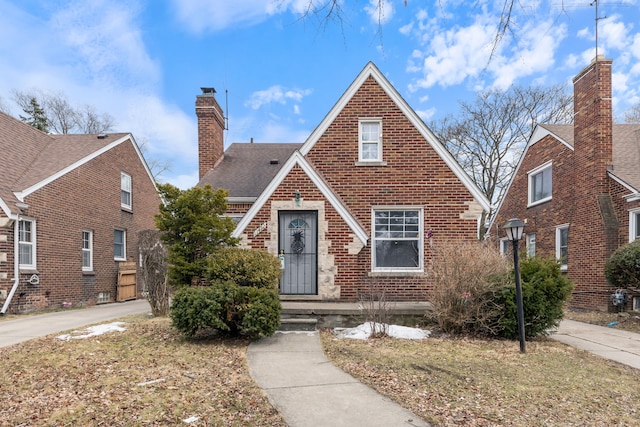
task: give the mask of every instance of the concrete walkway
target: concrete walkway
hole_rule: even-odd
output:
[[[361,383],[330,363],[324,355],[320,342],[319,333],[315,332],[278,332],[273,336],[251,343],[246,353],[251,375],[257,383],[267,394],[270,401],[283,417],[289,427],[350,427],[429,426],[429,424],[394,402]]]
[[[34,338],[56,333],[110,320],[133,314],[150,312],[151,308],[147,300],[135,300],[126,302],[100,305],[79,309],[73,309],[41,314],[19,316],[11,320],[0,320],[0,347],[16,344]]]
[[[552,334],[551,338],[577,348],[579,348],[600,356],[635,368],[640,370],[640,334],[635,333],[608,327],[598,326],[570,320],[563,320],[560,325],[557,332]]]

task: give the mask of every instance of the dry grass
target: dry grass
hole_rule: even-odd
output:
[[[4,369],[0,379],[0,426],[147,426],[179,425],[202,426],[285,426],[284,422],[249,375],[245,357],[247,342],[240,340],[189,341],[182,338],[173,330],[168,319],[133,316],[124,319],[127,330],[82,340],[60,341],[51,336],[0,349]],[[385,338],[366,341],[335,339],[329,331],[322,331],[321,336],[327,355],[336,365],[437,426],[634,426],[640,414],[639,371],[615,363],[547,339],[527,342],[527,354],[520,354],[517,342],[509,341],[432,338],[418,342]],[[567,312],[567,318],[601,324],[610,323],[616,314]],[[631,326],[637,321],[631,316],[619,326]],[[186,425],[183,420],[193,416],[198,417],[197,421]]]
[[[321,335],[326,354],[339,367],[433,424],[441,426],[636,426],[640,415],[640,395],[637,390],[640,379],[640,371],[599,358],[590,354],[547,339],[527,343],[527,353],[521,355],[517,342],[508,341],[431,338],[419,342],[387,338],[365,341],[342,339],[336,339],[331,332],[324,331]]]
[[[124,318],[126,331],[66,342],[51,336],[0,349],[3,371],[0,381],[0,426],[158,426],[175,425],[206,426],[285,426],[284,421],[269,403],[266,397],[249,376],[245,358],[247,342],[238,340],[186,341],[171,328],[169,319],[163,318],[148,319],[142,315]],[[198,417],[198,421],[187,424],[182,421],[190,417]]]
[[[640,333],[640,312],[611,313],[592,311],[584,311],[572,310],[565,313],[565,319],[573,320],[603,326],[609,326],[618,329],[626,330],[631,332]]]

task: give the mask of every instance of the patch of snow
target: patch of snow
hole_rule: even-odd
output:
[[[200,419],[198,418],[200,417],[192,416],[190,417],[185,419],[182,421],[188,424],[192,423]]]
[[[367,322],[365,323],[353,328],[334,328],[333,333],[339,338],[345,338],[366,340],[371,337],[373,329],[374,327],[376,332],[386,330],[388,336],[401,339],[424,339],[429,337],[431,332],[427,330],[396,325],[390,325]]]
[[[72,339],[81,339],[96,336],[102,335],[106,333],[117,331],[121,332],[127,330],[121,325],[124,325],[124,322],[114,322],[107,324],[103,324],[89,327],[81,331],[77,330],[73,331],[69,334],[66,334],[55,337],[60,340],[69,341]]]

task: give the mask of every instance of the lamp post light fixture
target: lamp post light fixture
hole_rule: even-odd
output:
[[[508,240],[513,242],[514,263],[517,310],[517,315],[518,331],[520,343],[520,352],[525,354],[525,338],[524,317],[522,293],[520,277],[520,273],[518,251],[518,242],[522,239],[525,223],[519,219],[513,218],[506,222],[503,228],[505,230]]]

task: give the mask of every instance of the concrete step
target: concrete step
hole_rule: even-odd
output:
[[[315,318],[281,318],[279,330],[282,331],[315,331],[317,326],[318,320]]]

